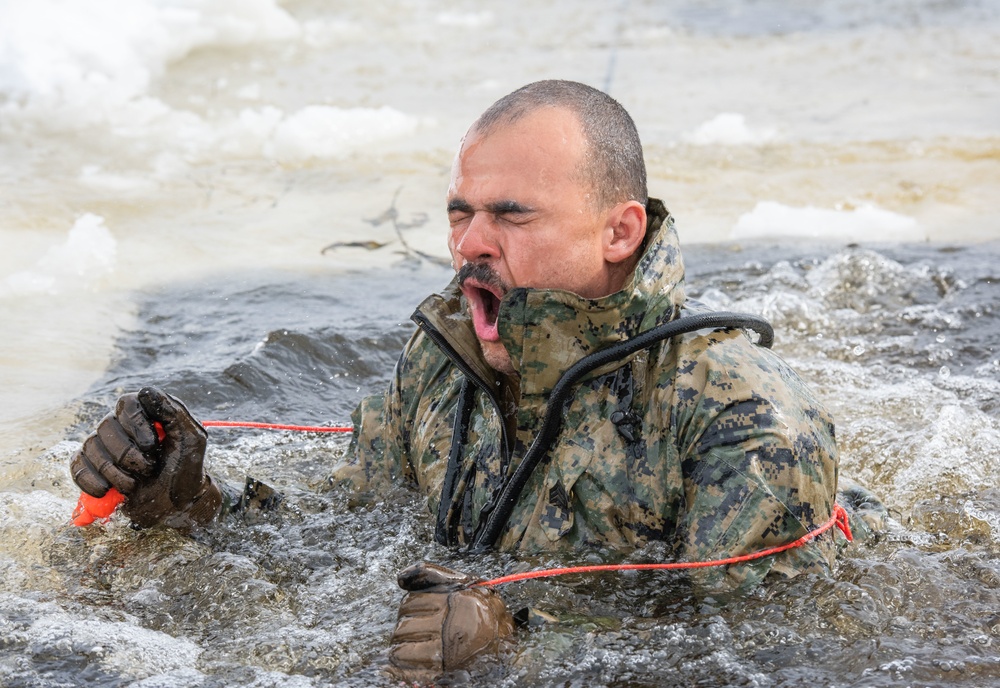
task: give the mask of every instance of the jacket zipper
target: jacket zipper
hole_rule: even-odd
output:
[[[489,398],[500,421],[501,431],[501,447],[504,456],[509,461],[511,457],[511,451],[506,424],[499,402],[493,389],[480,377],[473,370],[458,354],[447,340],[422,312],[417,311],[410,317],[426,335],[438,346],[459,370],[479,389]]]

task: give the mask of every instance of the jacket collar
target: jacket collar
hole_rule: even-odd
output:
[[[498,325],[501,338],[521,379],[521,396],[547,395],[565,371],[581,358],[674,318],[684,299],[683,281],[684,269],[673,219],[660,200],[650,199],[647,205],[647,229],[643,252],[630,281],[622,290],[600,299],[586,299],[566,291],[545,289],[515,288],[505,295],[500,306]],[[446,289],[425,299],[416,310],[437,330],[466,365],[491,387],[497,387],[497,375],[484,360],[457,281],[453,279]]]

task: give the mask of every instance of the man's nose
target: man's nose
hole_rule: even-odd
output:
[[[495,230],[489,216],[483,213],[476,213],[468,224],[456,239],[455,248],[466,262],[470,262],[498,257],[500,252],[496,237]]]

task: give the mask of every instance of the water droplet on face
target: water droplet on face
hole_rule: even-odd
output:
[[[853,350],[853,354],[856,356],[860,356],[864,354],[865,352],[865,348],[863,345],[859,344],[860,345],[855,346]]]
[[[950,376],[950,368],[947,366],[942,366],[938,372],[939,377],[946,378]]]
[[[944,343],[946,340],[946,336],[942,334],[940,334],[936,336],[936,341],[939,343]]]

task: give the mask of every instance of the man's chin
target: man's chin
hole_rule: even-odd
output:
[[[479,341],[484,358],[488,365],[500,373],[507,375],[514,375],[516,372],[512,364],[509,354],[501,342],[497,341]]]

